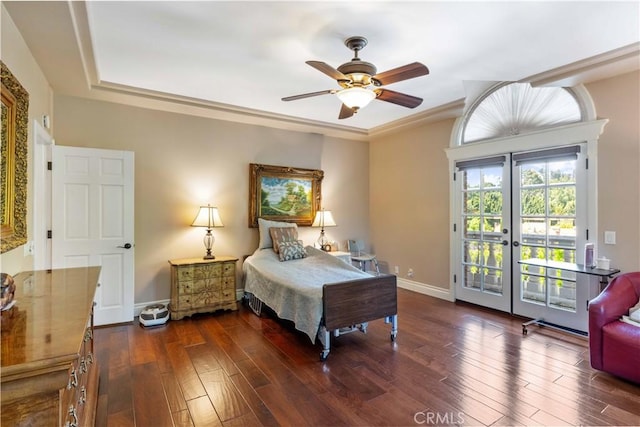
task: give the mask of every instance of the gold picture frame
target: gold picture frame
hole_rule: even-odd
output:
[[[28,150],[27,146],[28,126],[28,93],[13,75],[2,61],[0,60],[1,94],[1,112],[2,130],[1,134],[0,201],[0,253],[4,253],[23,245],[27,242],[27,174]]]
[[[320,209],[321,199],[321,183],[325,172],[318,170],[258,164],[251,163],[250,168],[249,213],[249,227],[258,227],[258,218],[270,220],[296,223],[300,226],[310,226],[313,222],[316,212]]]

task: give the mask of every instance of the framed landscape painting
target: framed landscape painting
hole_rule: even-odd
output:
[[[300,226],[310,226],[321,203],[321,184],[324,174],[322,170],[318,170],[257,164],[251,163],[250,168],[249,213],[249,227],[258,227],[258,218],[295,223]]]

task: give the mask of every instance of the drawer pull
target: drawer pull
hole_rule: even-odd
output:
[[[88,353],[86,357],[86,360],[89,365],[93,363],[94,362],[92,353]]]
[[[80,374],[86,373],[88,371],[86,361],[84,357],[82,357],[80,363]]]
[[[70,374],[70,378],[68,383],[67,388],[69,390],[73,387],[77,387],[78,383],[78,381],[76,371],[77,370],[73,369],[72,370]]]
[[[84,342],[90,341],[93,337],[92,336],[92,331],[91,329],[87,329],[85,333],[84,340]]]
[[[86,401],[86,395],[87,397],[86,391],[86,387],[84,386],[81,387],[81,392],[79,400],[79,404],[84,404]]]
[[[77,413],[75,407],[71,404],[68,411],[69,416],[73,419],[72,420],[65,423],[65,427],[78,427],[78,422]]]

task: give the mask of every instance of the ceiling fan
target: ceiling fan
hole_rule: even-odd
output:
[[[415,108],[423,102],[421,98],[382,88],[381,86],[429,74],[428,67],[418,62],[412,63],[377,74],[377,69],[373,64],[360,60],[357,53],[368,44],[366,37],[354,36],[345,40],[344,44],[355,53],[353,60],[341,65],[336,69],[322,61],[306,61],[307,64],[334,79],[340,85],[342,89],[333,89],[291,96],[282,98],[283,101],[290,101],[327,94],[336,94],[342,103],[338,119],[344,119],[352,116],[374,99],[388,102],[410,108]]]

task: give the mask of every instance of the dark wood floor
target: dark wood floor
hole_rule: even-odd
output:
[[[355,333],[338,337],[326,362],[319,362],[320,346],[311,344],[307,336],[270,317],[259,318],[244,306],[236,312],[201,315],[147,329],[135,324],[96,329],[95,343],[101,378],[96,426],[203,426],[404,425],[640,425],[640,387],[594,370],[588,364],[587,339],[533,326],[526,337],[522,335],[520,319],[465,304],[456,304],[399,289],[399,334],[396,344],[389,341],[389,326],[380,321],[371,322],[367,334]]]

